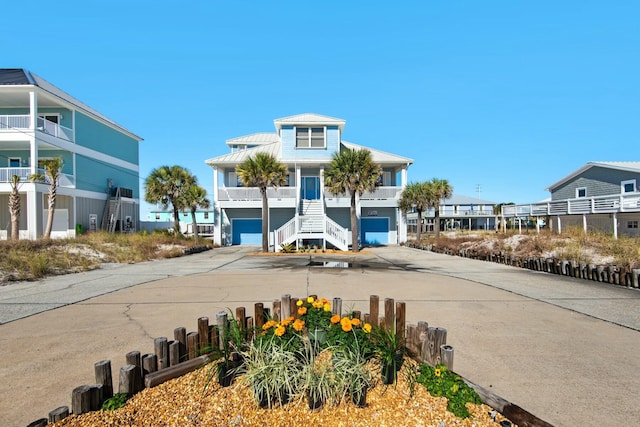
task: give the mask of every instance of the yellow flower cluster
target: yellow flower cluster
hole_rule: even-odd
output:
[[[305,322],[300,319],[296,319],[292,316],[291,316],[279,322],[272,320],[266,321],[262,327],[264,333],[273,328],[273,332],[275,336],[282,337],[286,332],[286,328],[290,325],[298,332],[303,330]]]
[[[342,317],[337,314],[330,319],[332,324],[336,324],[340,323],[341,328],[344,332],[348,332],[352,331],[353,327],[358,327],[362,326],[362,330],[366,333],[371,333],[372,326],[368,323],[361,324],[363,323],[358,318]]]

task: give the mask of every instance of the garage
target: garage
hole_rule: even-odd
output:
[[[232,219],[231,223],[232,227],[232,245],[262,245],[262,219]]]
[[[361,218],[361,244],[367,245],[388,244],[389,240],[389,218]]]

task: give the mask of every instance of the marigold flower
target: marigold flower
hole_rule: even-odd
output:
[[[323,307],[323,304],[319,301],[314,301],[312,304],[314,308],[318,309]]]
[[[371,324],[367,323],[365,323],[362,328],[365,333],[370,333],[372,329],[372,328]]]
[[[282,321],[281,324],[283,326],[287,326],[292,322],[294,321],[294,317],[292,316],[290,316]]]
[[[328,302],[324,304],[323,308],[325,312],[330,312],[331,310],[331,306]]]
[[[304,321],[300,319],[296,319],[293,324],[293,328],[297,331],[299,332],[303,330],[304,328],[305,323]]]
[[[341,327],[344,332],[351,332],[352,330],[352,326],[351,322],[342,322],[342,323]]]
[[[347,323],[351,324],[351,319],[348,317],[342,317],[341,321],[339,321],[343,324],[346,324]]]
[[[263,326],[263,330],[266,330],[276,325],[278,323],[272,320],[268,320]]]
[[[310,296],[307,298],[307,302],[309,303],[313,303],[314,302],[314,298]]]
[[[354,326],[360,326],[361,324],[361,323],[360,319],[356,318],[352,318],[354,319],[351,319],[351,324]]]
[[[279,337],[280,337],[284,335],[286,331],[285,327],[281,325],[280,325],[275,329],[274,334]]]
[[[300,307],[303,305],[303,302],[300,298],[296,303],[297,306]]]
[[[321,304],[326,304],[330,302],[325,298],[321,298],[320,301],[323,303]]]
[[[307,308],[305,307],[299,307],[297,311],[299,315],[305,315],[307,312]]]
[[[338,314],[336,314],[332,316],[330,320],[332,324],[336,324],[340,322],[341,318],[342,317]]]

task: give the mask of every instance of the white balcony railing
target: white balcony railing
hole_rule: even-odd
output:
[[[19,176],[21,182],[28,182],[31,174],[31,169],[28,167],[22,167],[18,168],[14,167],[12,168],[0,168],[0,183],[5,183],[12,182],[12,177],[15,175]],[[60,187],[73,188],[75,187],[75,178],[73,175],[61,174],[58,179],[58,184]],[[38,169],[38,173],[45,176],[44,183],[48,184],[49,180],[46,176],[44,169]]]
[[[533,204],[523,205],[507,205],[502,207],[502,215],[506,217],[520,217],[535,216],[558,215],[585,214],[623,212],[636,212],[640,211],[640,192],[626,194],[580,198],[557,200]]]
[[[383,186],[377,188],[372,192],[365,192],[360,198],[360,200],[370,200],[393,199],[398,199],[402,190],[402,187],[390,186]]]
[[[30,115],[0,115],[0,129],[10,129],[14,128],[19,129],[30,129]]]
[[[74,142],[73,130],[59,124],[52,122],[41,117],[38,117],[36,127],[37,130],[71,142]],[[16,129],[25,130],[30,129],[31,120],[29,115],[0,115],[0,130],[9,130]]]
[[[223,187],[218,189],[218,201],[255,201],[262,200],[262,196],[258,187]],[[277,189],[269,188],[267,190],[267,195],[268,199],[288,198],[295,199],[297,192],[295,187],[281,187]]]

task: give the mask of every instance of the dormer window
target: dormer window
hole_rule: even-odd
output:
[[[296,148],[326,148],[325,137],[325,127],[296,127]]]

